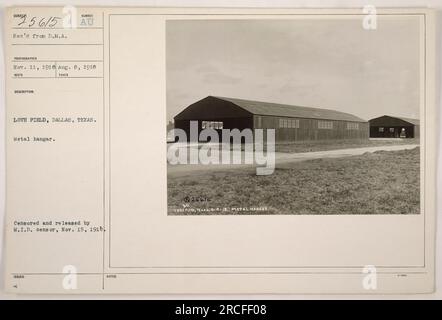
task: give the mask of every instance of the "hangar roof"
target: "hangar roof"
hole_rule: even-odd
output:
[[[420,120],[419,119],[415,119],[402,117],[397,117],[397,118],[410,123],[414,125],[418,125],[420,124]]]
[[[367,121],[351,114],[333,110],[318,108],[307,107],[265,102],[232,98],[215,96],[214,98],[230,102],[238,106],[255,115],[263,115],[287,117],[307,118],[314,119],[335,120],[339,120],[361,122],[367,122]]]
[[[369,120],[370,123],[374,125],[381,125],[388,126],[388,125],[401,124],[398,122],[406,122],[406,123],[418,126],[420,124],[420,120],[419,119],[415,119],[403,117],[398,117],[386,115],[385,115],[375,118]]]

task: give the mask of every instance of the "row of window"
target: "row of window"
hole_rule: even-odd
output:
[[[202,129],[223,129],[223,122],[219,121],[202,121]]]
[[[385,128],[383,127],[379,127],[379,132],[384,132]],[[392,133],[396,132],[395,131],[395,129],[393,128],[389,128],[389,132]]]
[[[333,129],[333,122],[331,121],[318,121],[318,129]]]
[[[280,117],[279,122],[279,128],[299,128],[299,119],[289,119],[285,118],[281,119]]]
[[[283,118],[279,118],[279,128],[300,128],[300,119]],[[202,121],[202,129],[223,129],[223,121]],[[333,121],[318,121],[318,129],[333,129]],[[346,126],[347,130],[359,130],[359,123],[348,122]],[[257,117],[257,122],[256,127],[261,128],[262,123],[261,117]],[[380,127],[378,132],[384,132],[384,128]]]
[[[359,130],[359,123],[348,122],[347,125],[347,130]]]

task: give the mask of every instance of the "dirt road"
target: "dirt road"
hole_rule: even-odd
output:
[[[386,151],[393,151],[413,149],[420,145],[414,144],[408,144],[406,145],[394,145],[369,147],[342,149],[324,151],[297,153],[289,153],[275,152],[275,158],[276,166],[286,163],[303,161],[307,160],[327,158],[338,158],[357,155],[361,155],[367,152]],[[184,176],[190,174],[194,175],[199,173],[202,174],[207,173],[207,171],[222,170],[222,171],[242,168],[254,168],[256,165],[244,164],[212,164],[208,165],[196,164],[172,165],[168,164],[168,175],[173,176]]]

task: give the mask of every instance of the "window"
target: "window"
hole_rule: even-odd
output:
[[[331,121],[318,121],[318,129],[333,129],[333,122]]]
[[[389,131],[390,133],[394,133],[395,129],[393,128],[389,128]]]
[[[379,129],[379,132],[384,132],[384,127],[379,127],[378,131]]]
[[[223,129],[223,122],[217,121],[202,121],[202,126],[201,126],[203,130],[206,129]]]
[[[359,130],[359,123],[349,122],[347,124],[347,130]]]
[[[279,128],[299,128],[299,119],[298,119],[280,118],[279,121]]]
[[[288,120],[289,119],[281,118],[279,120],[279,128],[288,128],[289,123]]]
[[[292,120],[288,120],[290,121],[290,126],[288,127],[293,128],[299,128],[299,119],[290,119]]]

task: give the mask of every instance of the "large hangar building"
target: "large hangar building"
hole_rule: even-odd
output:
[[[330,140],[345,139],[369,139],[369,126],[368,122],[354,115],[333,110],[297,106],[222,97],[209,96],[190,105],[174,117],[174,127],[185,130],[189,137],[190,129],[190,121],[198,121],[198,132],[208,127],[216,130],[229,129],[275,129],[275,138],[277,142],[284,141]]]

